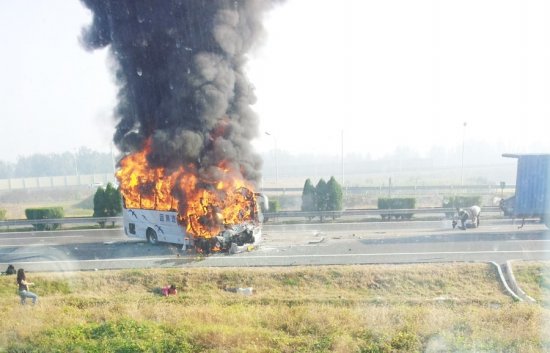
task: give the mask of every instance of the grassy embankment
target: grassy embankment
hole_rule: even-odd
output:
[[[548,308],[513,301],[502,292],[493,267],[485,264],[446,264],[440,265],[354,266],[308,267],[287,268],[130,270],[69,273],[30,273],[28,278],[37,284],[33,289],[41,296],[38,306],[19,306],[13,277],[0,277],[0,352],[425,352],[544,352],[550,350],[550,338],[541,329],[542,323],[550,317]],[[159,286],[174,282],[180,289],[179,296],[166,298],[158,294]],[[254,295],[246,296],[226,291],[225,287],[254,287]]]
[[[93,198],[95,190],[88,187],[68,187],[66,188],[44,189],[28,189],[5,191],[0,191],[0,209],[4,209],[8,212],[6,214],[6,219],[25,219],[25,209],[29,208],[44,207],[63,207],[66,217],[88,217],[93,215]]]
[[[550,262],[529,262],[513,262],[513,269],[516,280],[521,289],[525,291],[530,296],[546,308],[550,308]]]

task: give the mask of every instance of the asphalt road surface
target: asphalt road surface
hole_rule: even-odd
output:
[[[8,264],[14,264],[16,268],[22,267],[29,271],[73,271],[129,268],[269,266],[350,264],[446,262],[465,262],[492,261],[503,263],[508,260],[550,260],[550,234],[544,226],[536,223],[528,223],[519,230],[518,225],[506,220],[484,220],[479,229],[464,230],[452,229],[450,221],[389,222],[279,225],[264,225],[262,241],[257,249],[232,255],[221,253],[206,257],[183,251],[180,246],[167,244],[153,245],[127,238],[121,229],[105,230],[73,230],[50,232],[10,232],[0,233],[0,270],[5,270]]]

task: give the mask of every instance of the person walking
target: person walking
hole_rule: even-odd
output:
[[[38,297],[35,293],[29,291],[29,287],[30,285],[34,285],[34,283],[30,282],[27,281],[24,269],[20,268],[17,272],[17,282],[19,289],[19,294],[21,299],[21,303],[23,306],[26,302],[27,297],[32,299],[33,306],[37,301]]]

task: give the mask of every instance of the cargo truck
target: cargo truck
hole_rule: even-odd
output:
[[[518,159],[517,166],[515,195],[501,201],[500,206],[506,216],[522,219],[522,227],[526,218],[539,218],[546,226],[550,228],[550,209],[549,205],[550,201],[550,188],[549,183],[550,179],[550,154],[503,154],[503,157]]]

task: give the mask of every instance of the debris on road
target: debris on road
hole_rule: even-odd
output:
[[[309,241],[309,244],[318,244],[324,242],[325,238],[323,237],[317,240],[315,240]]]

